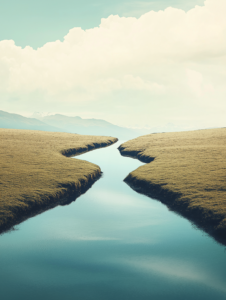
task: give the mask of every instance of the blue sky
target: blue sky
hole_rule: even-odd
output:
[[[18,46],[24,47],[28,45],[34,48],[40,47],[48,42],[58,40],[62,41],[64,36],[68,33],[69,29],[76,27],[80,27],[86,29],[99,26],[101,18],[105,18],[112,14],[117,14],[120,16],[132,16],[139,17],[144,13],[153,10],[157,11],[170,6],[180,8],[186,10],[190,9],[196,5],[203,5],[204,0],[163,0],[141,1],[117,0],[112,1],[106,0],[99,0],[95,1],[91,0],[42,0],[37,1],[31,0],[8,0],[6,1],[1,1],[0,18],[0,40],[9,39],[13,39]]]

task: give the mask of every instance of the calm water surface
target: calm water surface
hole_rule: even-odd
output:
[[[226,255],[225,248],[200,231],[193,228],[190,222],[171,212],[160,202],[136,193],[122,181],[129,172],[142,165],[139,161],[121,156],[117,149],[120,142],[110,147],[93,151],[80,156],[79,158],[98,164],[104,173],[103,178],[96,182],[91,189],[68,206],[60,206],[28,220],[17,227],[17,230],[0,236],[0,254],[1,260],[0,277],[1,299],[8,300],[46,299],[63,300],[80,299],[84,300],[139,299],[157,300],[168,299],[190,299],[221,300],[226,298]]]

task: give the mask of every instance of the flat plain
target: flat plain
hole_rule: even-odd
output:
[[[225,244],[226,236],[226,188],[225,184],[226,180],[226,128],[216,129],[200,130],[187,132],[167,133],[162,133],[146,135],[129,141],[120,146],[119,150],[122,155],[137,158],[143,162],[147,163],[129,174],[125,179],[125,182],[138,192],[145,194],[166,204],[168,208],[186,217],[210,234],[219,241]]]
[[[24,130],[6,129],[0,129],[0,139],[1,143],[0,150],[0,232],[4,231],[28,218],[54,206],[67,204],[74,200],[88,189],[101,175],[101,170],[98,166],[89,162],[78,159],[71,159],[70,156],[74,156],[97,148],[108,146],[116,142],[117,138],[102,136],[86,136],[75,134]]]

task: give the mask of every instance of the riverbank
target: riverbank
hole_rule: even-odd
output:
[[[124,143],[119,148],[120,153],[124,156],[135,158],[147,163],[129,174],[125,179],[125,182],[138,192],[142,193],[158,200],[167,205],[169,209],[179,213],[193,222],[212,236],[221,243],[226,244],[226,190],[225,186],[226,168],[226,153],[225,149],[226,133],[226,128],[218,129],[200,130],[187,132],[169,133],[163,133],[146,135]]]
[[[88,189],[101,175],[100,167],[86,161],[75,159],[69,159],[70,156],[74,156],[98,148],[109,146],[118,140],[112,137],[88,136],[84,136],[75,134],[22,130],[0,129],[1,148],[0,149],[0,188],[1,192],[0,203],[0,232],[8,230],[26,219],[58,205],[64,205],[73,201]]]

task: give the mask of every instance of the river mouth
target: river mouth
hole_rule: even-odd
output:
[[[87,192],[69,205],[57,207],[28,220],[16,227],[15,231],[0,236],[1,269],[0,274],[2,299],[65,299],[69,300],[77,298],[86,300],[127,299],[190,299],[225,299],[226,295],[225,281],[226,275],[226,254],[224,248],[202,232],[193,228],[190,222],[170,211],[163,204],[133,191],[123,180],[132,171],[143,164],[137,160],[121,156],[117,149],[123,140],[111,146],[75,157],[95,163],[101,167],[103,175]]]

